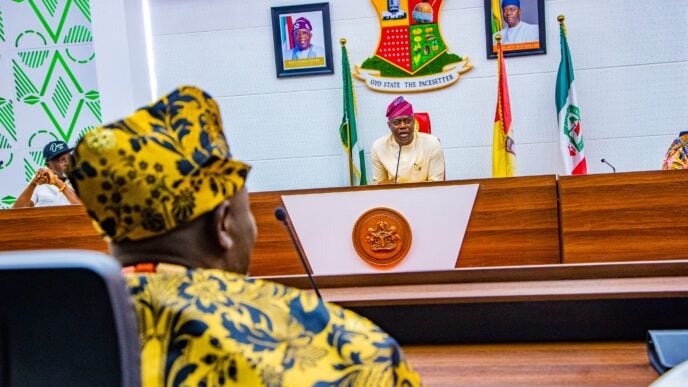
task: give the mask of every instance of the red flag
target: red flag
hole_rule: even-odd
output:
[[[492,177],[505,177],[512,176],[516,173],[515,145],[513,138],[512,122],[507,77],[503,54],[502,45],[498,41],[497,45],[498,57],[498,95],[493,134]]]

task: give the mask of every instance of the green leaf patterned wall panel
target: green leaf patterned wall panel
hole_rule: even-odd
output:
[[[0,162],[0,179],[4,182],[0,187],[0,208],[7,208],[11,206],[32,177],[35,170],[44,165],[41,150],[47,142],[57,139],[64,140],[72,147],[84,133],[100,124],[102,119],[100,99],[97,82],[89,0],[0,0]]]
[[[5,42],[4,24],[2,11],[0,9],[0,43]]]

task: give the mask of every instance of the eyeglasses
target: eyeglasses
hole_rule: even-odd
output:
[[[409,116],[405,118],[397,118],[390,120],[391,124],[396,127],[400,126],[403,123],[407,125],[411,125],[414,121],[414,117],[410,116]]]

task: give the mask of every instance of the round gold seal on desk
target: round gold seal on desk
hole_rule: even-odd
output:
[[[400,262],[407,254],[411,246],[412,234],[408,221],[397,211],[390,208],[379,207],[367,211],[360,216],[353,228],[352,239],[356,251],[361,258],[373,266],[388,268]]]

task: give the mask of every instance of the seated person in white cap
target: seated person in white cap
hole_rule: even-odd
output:
[[[64,141],[52,141],[45,146],[43,150],[43,155],[46,161],[46,168],[39,168],[31,181],[17,199],[12,208],[49,206],[62,205],[79,204],[80,202],[72,188],[70,183],[66,176],[66,172],[69,166],[69,154],[71,150]]]
[[[373,178],[375,184],[405,183],[435,181],[444,181],[445,167],[444,155],[439,140],[432,135],[415,131],[415,122],[412,105],[401,96],[395,99],[387,108],[387,123],[391,133],[376,140],[372,147],[371,153],[373,168]]]
[[[256,224],[250,211],[248,194],[244,185],[250,166],[232,157],[223,130],[217,103],[203,91],[193,87],[183,87],[123,120],[87,132],[74,151],[74,165],[69,173],[75,188],[99,231],[109,241],[112,255],[123,264],[136,311],[141,342],[142,386],[419,386],[419,377],[410,367],[398,343],[369,320],[336,305],[324,302],[311,293],[267,281],[245,277],[256,236]]]

